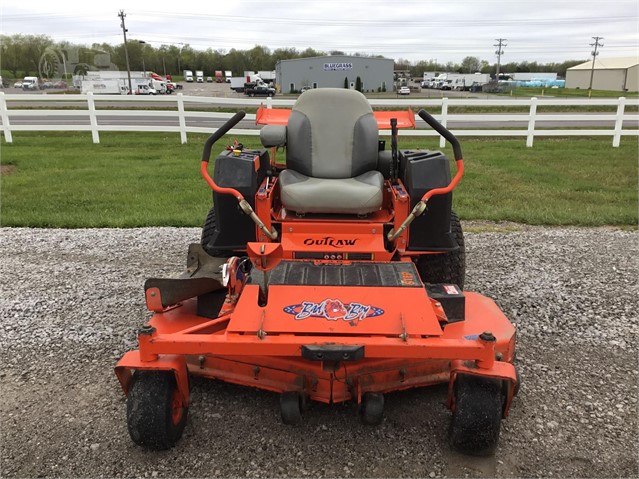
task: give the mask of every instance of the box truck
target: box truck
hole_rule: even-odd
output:
[[[193,72],[189,70],[184,70],[184,80],[187,82],[193,82]]]
[[[81,93],[105,94],[118,95],[124,95],[128,94],[128,87],[124,80],[84,80],[81,84]]]
[[[204,72],[202,71],[196,71],[196,82],[199,83],[203,83],[204,81]]]

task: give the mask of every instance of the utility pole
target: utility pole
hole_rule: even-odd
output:
[[[603,37],[595,36],[591,37],[596,41],[590,44],[594,49],[591,54],[593,58],[589,86],[589,95],[590,95],[592,88],[594,73],[596,56],[600,53],[597,52],[598,47],[602,47],[605,45],[599,43],[600,40],[603,40]]]
[[[124,40],[124,46],[126,62],[127,69],[128,79],[129,94],[133,94],[130,68],[128,52],[127,45],[127,41],[126,34],[127,30],[125,26],[125,19],[126,15],[122,9],[118,14],[121,20],[121,27],[123,32]]]
[[[498,59],[496,71],[496,81],[499,81],[500,67],[501,55],[503,55],[504,54],[503,47],[508,46],[505,42],[508,40],[504,38],[497,38],[499,39],[494,39],[499,43],[494,45],[498,49],[495,51],[495,55],[496,53]]]

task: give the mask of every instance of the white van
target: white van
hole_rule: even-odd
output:
[[[23,90],[38,90],[39,88],[38,81],[38,77],[32,76],[28,76],[23,78],[22,85]]]

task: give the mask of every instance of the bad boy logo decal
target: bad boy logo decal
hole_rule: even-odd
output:
[[[384,310],[380,308],[355,302],[343,304],[339,299],[326,299],[318,303],[312,302],[305,302],[284,307],[284,312],[293,315],[296,320],[301,320],[311,317],[324,318],[328,320],[335,321],[339,319],[355,324],[356,320],[362,320],[365,318],[379,316],[384,314]]]

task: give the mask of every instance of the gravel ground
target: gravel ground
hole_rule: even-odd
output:
[[[125,427],[125,399],[113,373],[114,364],[124,351],[135,347],[134,331],[147,317],[141,285],[146,277],[179,272],[183,267],[188,243],[199,240],[199,229],[65,230],[0,229],[0,389],[1,477],[132,477],[276,477],[638,477],[637,423],[638,233],[611,229],[551,229],[519,226],[516,232],[467,233],[468,263],[467,288],[494,297],[518,328],[518,363],[524,382],[508,419],[503,422],[500,446],[493,458],[471,459],[450,452],[445,441],[450,416],[445,406],[445,386],[387,395],[384,424],[374,428],[359,424],[351,407],[315,405],[307,412],[303,426],[291,427],[280,424],[277,395],[212,381],[194,380],[188,426],[181,441],[174,450],[151,454],[131,443]]]

